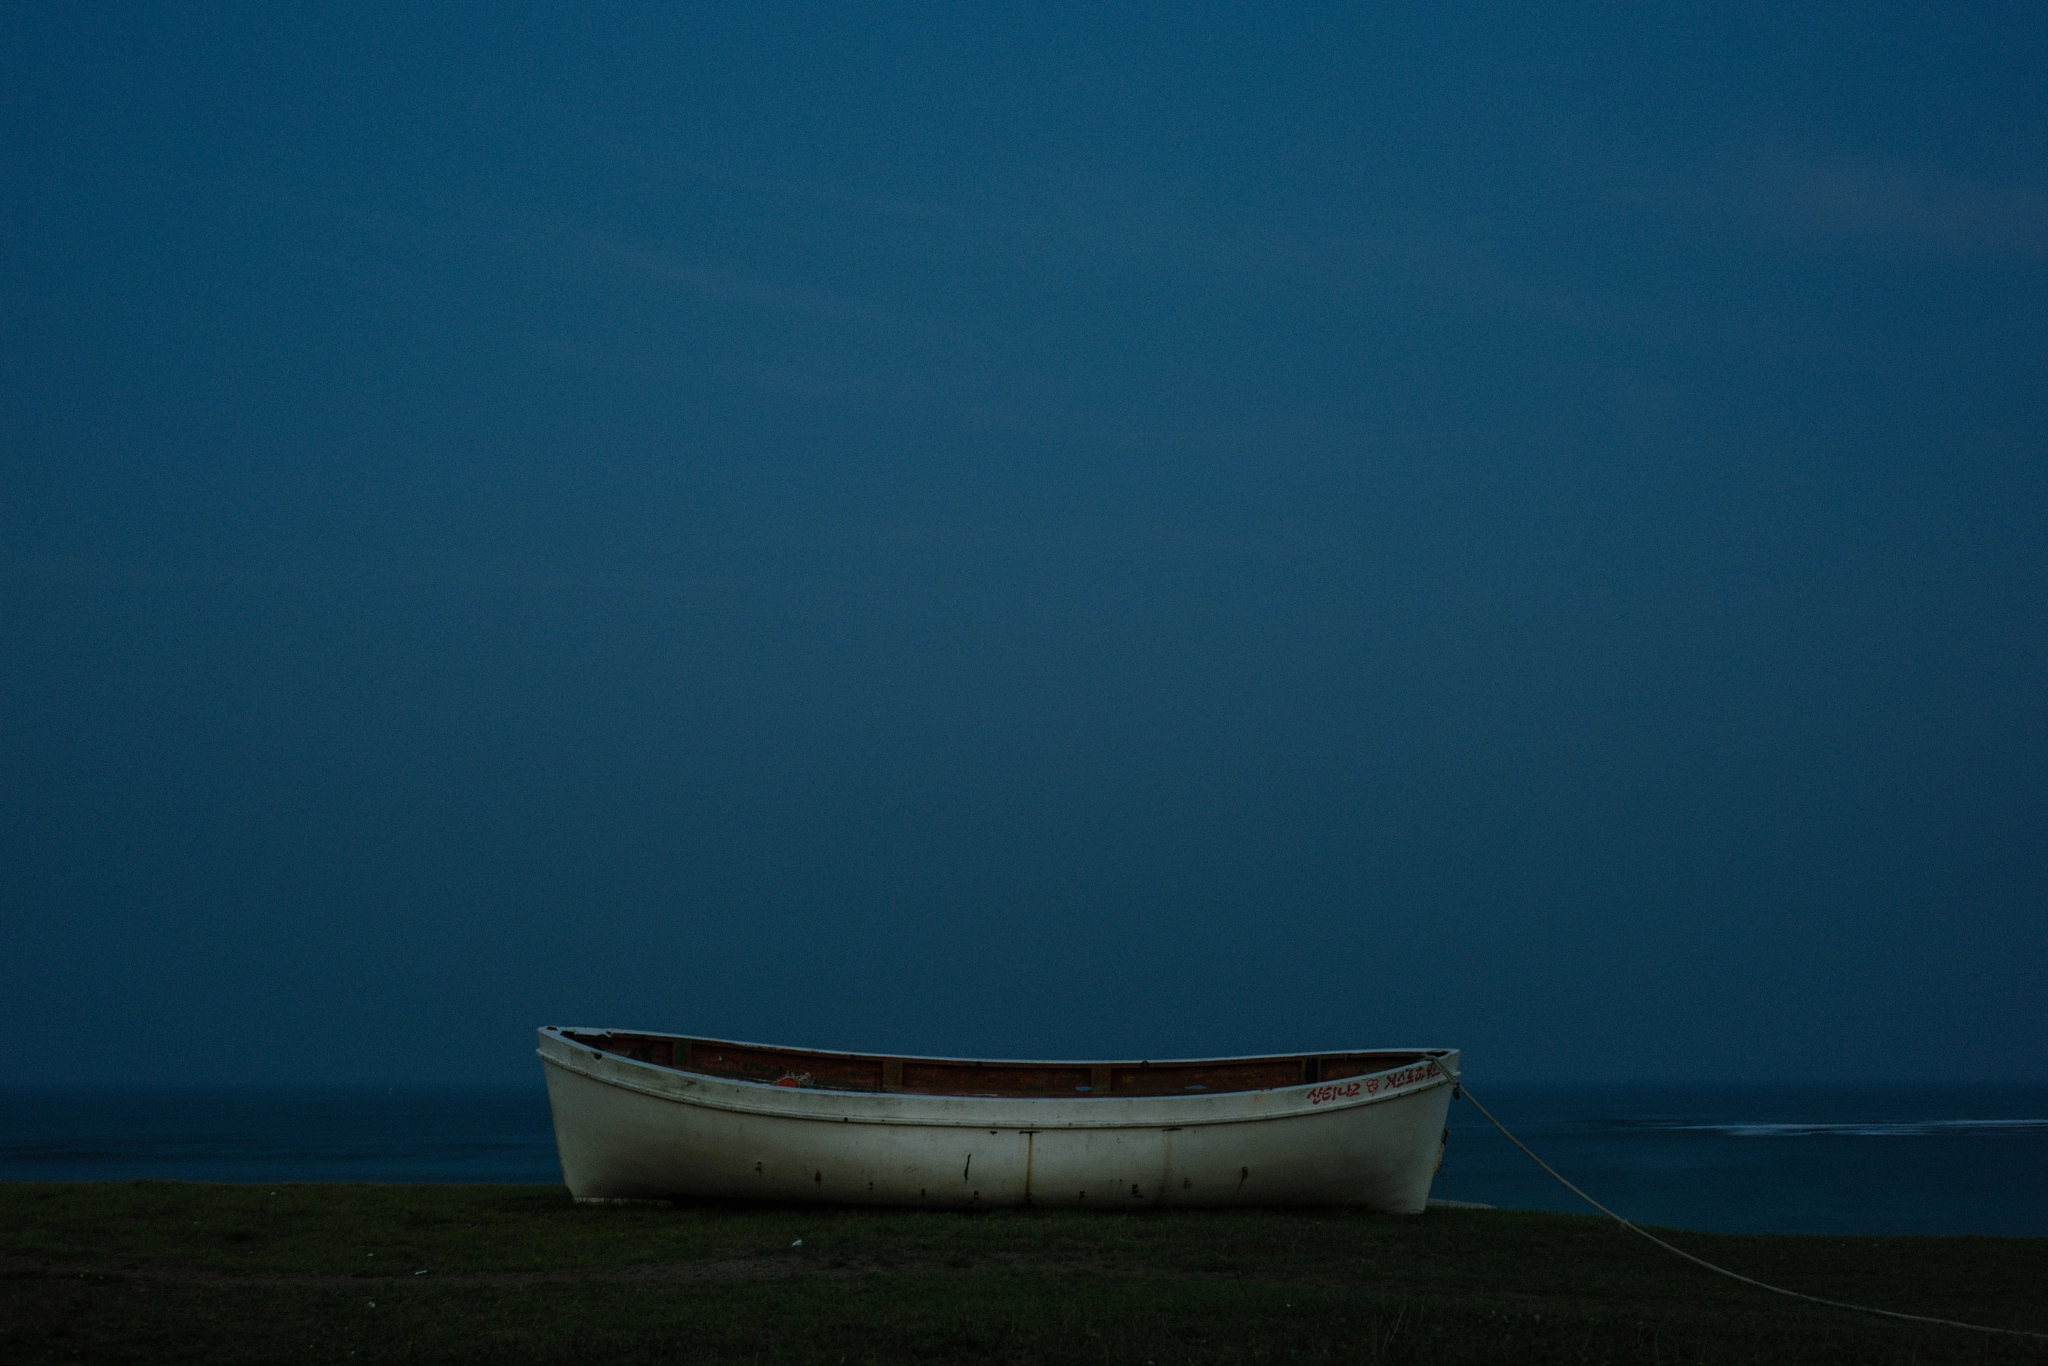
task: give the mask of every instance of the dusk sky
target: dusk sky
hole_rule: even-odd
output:
[[[1981,6],[1048,7],[64,6],[0,14],[0,1016],[17,1027],[0,1081],[534,1081],[537,1024],[617,1025],[824,1047],[991,1056],[1173,1056],[1383,1045],[1463,1046],[1472,1080],[2048,1078],[2048,9]]]

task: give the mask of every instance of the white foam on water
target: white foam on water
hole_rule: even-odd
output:
[[[1974,1132],[2005,1134],[2036,1131],[2048,1132],[2048,1119],[1960,1119],[1889,1122],[1809,1123],[1753,1122],[1728,1122],[1704,1124],[1660,1124],[1648,1126],[1668,1131],[1706,1132],[1735,1137],[1782,1138],[1817,1136],[1853,1136],[1898,1137],[1946,1135]]]

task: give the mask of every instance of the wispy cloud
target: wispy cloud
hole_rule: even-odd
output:
[[[710,299],[815,316],[845,318],[856,312],[847,301],[825,292],[779,283],[730,265],[693,262],[680,256],[625,243],[599,231],[582,234],[583,243],[592,253],[637,272],[673,284]]]
[[[2048,260],[2048,189],[2027,183],[1986,181],[1906,160],[1829,159],[1780,153],[1764,156],[1705,192],[1723,207],[1791,236],[1884,243],[1962,257],[2001,261]]]

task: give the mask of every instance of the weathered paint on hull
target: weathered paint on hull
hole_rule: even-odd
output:
[[[967,1208],[1026,1205],[1084,1207],[1354,1205],[1401,1213],[1422,1211],[1437,1161],[1459,1055],[1446,1050],[1423,1064],[1346,1082],[1198,1096],[1106,1097],[1080,1100],[889,1094],[789,1088],[687,1073],[577,1047],[551,1030],[542,1032],[541,1046],[565,1182],[584,1201],[713,1198]]]

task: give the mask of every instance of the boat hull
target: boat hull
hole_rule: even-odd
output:
[[[991,1096],[888,1094],[792,1088],[683,1072],[575,1045],[556,1030],[543,1030],[541,1047],[564,1178],[581,1201],[724,1199],[945,1207],[1361,1206],[1397,1213],[1421,1212],[1441,1153],[1444,1121],[1457,1071],[1457,1053],[1439,1050],[1406,1067],[1332,1083],[1208,1095],[1039,1099]]]

